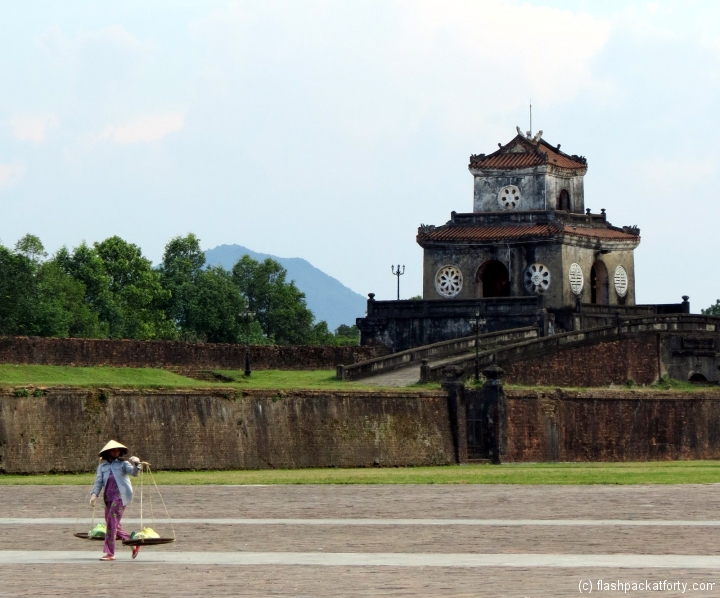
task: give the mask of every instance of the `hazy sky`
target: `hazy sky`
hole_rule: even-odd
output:
[[[585,204],[596,212],[605,207],[613,225],[640,225],[643,240],[636,253],[637,302],[676,302],[690,294],[694,312],[720,298],[720,249],[718,171],[720,156],[720,2],[535,2],[442,0],[314,1],[33,1],[0,3],[0,241],[10,247],[27,232],[39,235],[50,251],[116,235],[138,244],[156,264],[169,238],[193,231],[207,248],[234,242],[260,252],[305,258],[356,291],[392,299],[395,290],[390,263],[405,263],[402,296],[421,292],[422,252],[414,240],[419,223],[444,224],[451,211],[472,211],[472,177],[466,169],[470,153],[489,153],[515,135],[515,124],[527,128],[529,98],[534,103],[533,129],[543,129],[545,140],[589,159]]]

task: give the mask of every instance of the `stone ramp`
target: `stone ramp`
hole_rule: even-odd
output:
[[[421,366],[413,364],[409,366],[373,376],[364,379],[363,383],[370,385],[375,385],[385,387],[407,387],[420,382],[421,372]],[[450,364],[459,359],[464,360],[471,359],[474,353],[466,352],[468,354],[453,355],[440,359],[428,361],[428,365],[434,368],[441,368],[446,364]]]
[[[450,360],[474,354],[476,338],[475,335],[435,343],[353,364],[337,366],[337,379],[350,381],[363,379],[366,383],[380,386],[401,387],[410,386],[420,380],[420,369],[423,359],[435,367],[441,367]],[[538,337],[540,331],[535,327],[524,327],[481,334],[478,338],[480,350],[485,351],[492,348],[534,339]]]
[[[622,384],[631,379],[640,384],[651,384],[665,373],[678,380],[688,380],[692,371],[702,369],[696,365],[700,356],[720,355],[714,348],[720,345],[720,317],[692,314],[663,314],[650,317],[620,318],[612,325],[560,333],[517,342],[511,342],[489,348],[480,346],[479,365],[482,369],[496,362],[507,371],[508,379],[516,383],[535,385],[587,387]],[[423,382],[440,381],[444,365],[454,365],[468,372],[474,367],[475,355],[468,352],[448,359],[446,363],[433,365],[423,371]],[[617,363],[619,359],[622,364],[632,365],[634,369],[613,367],[608,375],[602,375],[599,367],[588,367],[587,364]],[[704,366],[703,378],[716,383],[718,366],[714,361]],[[574,359],[553,365],[548,360],[571,349]],[[597,348],[604,344],[613,354],[604,354]],[[527,364],[513,371],[513,364]],[[526,367],[535,359],[535,369]],[[546,360],[542,365],[538,365],[539,360]],[[656,340],[646,341],[654,336]]]

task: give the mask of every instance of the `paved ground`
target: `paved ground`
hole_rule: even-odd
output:
[[[177,542],[161,547],[143,548],[136,562],[129,559],[129,548],[122,549],[115,563],[99,563],[101,543],[76,539],[71,533],[87,529],[87,520],[74,525],[79,510],[84,520],[87,489],[74,487],[0,487],[0,596],[268,596],[576,596],[591,583],[594,596],[720,596],[720,485],[591,487],[439,486],[370,486],[164,487],[163,495],[172,515],[183,521],[176,524]],[[627,586],[627,591],[598,588],[598,581],[626,584],[680,584],[677,590],[644,591]],[[127,528],[135,530],[139,509],[136,501],[127,511]],[[158,521],[159,532],[170,533],[169,524]],[[165,516],[155,499],[155,514]]]
[[[419,382],[420,378],[420,365],[415,365],[361,379],[363,384],[383,386],[384,387],[407,387]]]
[[[395,370],[361,379],[364,384],[375,385],[387,387],[407,387],[419,382],[420,378],[420,364],[415,364]],[[472,355],[466,352],[465,353],[439,359],[429,361],[428,365],[435,367],[450,363],[463,355]]]

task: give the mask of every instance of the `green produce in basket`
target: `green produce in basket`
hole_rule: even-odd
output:
[[[106,525],[98,523],[89,533],[89,538],[97,538],[104,539],[106,535]]]
[[[155,538],[161,538],[152,528],[146,527],[141,530],[142,531],[136,532],[132,532],[130,538],[131,540],[135,540]]]

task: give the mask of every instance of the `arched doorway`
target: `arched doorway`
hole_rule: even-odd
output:
[[[495,260],[490,260],[481,265],[478,270],[476,279],[478,292],[478,298],[505,297],[510,296],[510,292],[509,273],[507,268],[502,262]]]
[[[608,305],[609,303],[609,283],[607,269],[604,263],[600,261],[596,261],[591,268],[591,304]]]
[[[563,189],[560,193],[557,200],[557,205],[556,209],[560,210],[571,211],[570,200],[570,196],[567,190]]]
[[[694,383],[702,383],[707,382],[707,378],[701,373],[697,372],[694,372],[689,378],[689,382]]]

